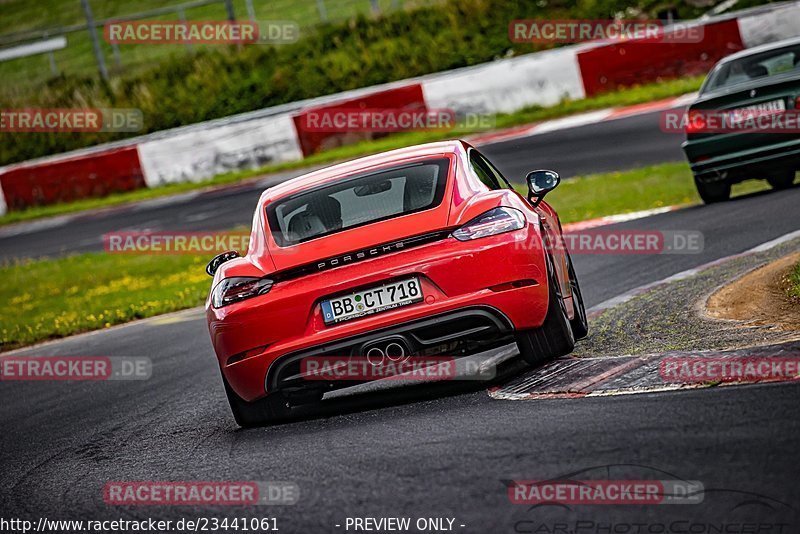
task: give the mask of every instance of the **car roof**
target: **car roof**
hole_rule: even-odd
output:
[[[363,172],[378,167],[383,167],[394,162],[399,164],[412,159],[420,159],[439,155],[454,154],[470,148],[469,144],[461,140],[450,140],[411,146],[360,158],[334,165],[293,178],[268,189],[262,194],[261,201],[270,201],[301,190],[346,176]]]
[[[723,64],[763,52],[774,50],[793,45],[800,44],[800,36],[792,38],[769,43],[740,51],[725,57],[718,64]]]

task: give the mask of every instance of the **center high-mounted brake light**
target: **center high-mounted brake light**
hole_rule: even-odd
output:
[[[471,240],[500,234],[511,231],[522,229],[525,225],[525,217],[522,212],[514,208],[504,207],[499,207],[488,211],[471,220],[461,227],[453,232],[452,236],[461,241]]]

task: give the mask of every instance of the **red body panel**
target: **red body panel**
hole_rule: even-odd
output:
[[[235,276],[264,276],[368,247],[434,231],[452,230],[490,209],[501,206],[518,208],[528,220],[523,229],[463,242],[449,236],[436,241],[276,283],[268,293],[216,309],[207,302],[207,315],[212,342],[226,379],[236,394],[250,402],[267,394],[265,382],[269,368],[281,356],[446,312],[474,306],[492,307],[510,320],[515,330],[540,327],[546,314],[549,296],[542,232],[561,232],[555,213],[544,202],[535,211],[523,197],[509,189],[489,191],[467,167],[467,145],[461,142],[431,144],[362,159],[306,175],[266,191],[257,206],[249,254],[223,264],[216,273],[212,288],[224,278]],[[354,173],[444,155],[450,158],[450,171],[442,203],[437,207],[325,236],[292,247],[280,248],[265,227],[265,206],[274,199]],[[319,302],[334,295],[364,288],[409,275],[419,276],[426,301],[329,326],[324,325]],[[564,259],[554,257],[564,296],[569,294]],[[525,280],[524,287],[497,286]]]

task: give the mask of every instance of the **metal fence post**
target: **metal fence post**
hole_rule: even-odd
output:
[[[119,46],[119,45],[115,43],[111,45],[116,67],[120,68],[121,66],[121,58]]]
[[[250,21],[255,22],[256,20],[256,16],[253,4],[253,0],[245,0],[246,9],[248,14],[248,17]]]
[[[51,73],[55,76],[59,75],[59,71],[55,60],[54,52],[50,51],[48,54]]]
[[[109,77],[102,51],[100,45],[94,21],[88,0],[80,0],[87,20],[87,29],[89,33],[101,77],[107,81]]]
[[[57,76],[59,73],[58,68],[56,64],[54,52],[50,50],[47,55],[48,55],[50,70],[52,75]],[[45,39],[50,36],[48,31],[44,31],[42,34],[42,38]]]
[[[225,5],[228,19],[232,22],[236,22],[236,19],[234,11],[234,7],[232,1],[233,0],[224,0]]]
[[[178,17],[180,22],[184,24],[186,24],[187,21],[184,9],[182,8],[178,8],[177,11]],[[187,50],[191,51],[192,49],[193,51],[193,46],[190,40],[187,40],[185,44]]]
[[[316,1],[321,21],[323,22],[327,22],[328,20],[328,16],[324,0],[318,0]]]

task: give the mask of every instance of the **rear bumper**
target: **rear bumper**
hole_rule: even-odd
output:
[[[444,354],[451,356],[468,354],[495,346],[506,344],[511,341],[514,328],[509,319],[499,310],[486,306],[466,308],[368,333],[355,336],[333,343],[280,357],[269,367],[265,384],[266,391],[288,391],[306,388],[309,384],[302,375],[302,359],[312,357],[335,357],[362,356],[367,353],[370,347],[378,347],[390,342],[402,344],[409,354],[421,355]],[[319,384],[326,390],[353,385],[358,381],[338,381]]]
[[[720,143],[714,137],[685,141],[682,146],[688,157],[693,174],[700,180],[710,182],[723,180],[735,182],[751,178],[764,178],[757,174],[765,170],[791,168],[800,169],[800,138],[775,144],[759,146],[746,150],[735,151],[699,161],[697,155],[709,152],[713,143]]]
[[[452,238],[278,284],[268,294],[218,309],[207,307],[207,316],[212,340],[222,371],[231,387],[243,400],[252,401],[281,386],[277,379],[281,366],[296,356],[329,354],[331,350],[346,349],[351,356],[370,338],[390,333],[404,336],[412,347],[422,349],[449,340],[448,327],[457,337],[475,333],[475,338],[502,338],[517,330],[539,327],[544,320],[548,301],[547,272],[538,228],[530,226],[525,229],[469,242],[460,242]],[[423,302],[329,326],[323,324],[319,303],[331,295],[409,276],[419,276],[425,298]],[[469,318],[480,331],[472,332],[469,324],[458,326],[453,318]],[[437,339],[436,330],[443,333],[444,340]]]

